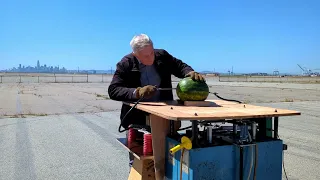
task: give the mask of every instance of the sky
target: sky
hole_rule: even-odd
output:
[[[234,73],[261,72],[271,73],[275,70],[285,73],[302,73],[297,64],[310,69],[320,69],[320,1],[314,0],[272,0],[266,1],[248,0],[234,1],[230,0],[182,1],[164,0],[160,1],[130,0],[105,1],[101,0],[62,0],[48,1],[32,0],[28,1],[18,0],[0,0],[0,69],[17,68],[19,64],[36,66],[37,60],[43,65],[64,67],[70,70],[75,69],[86,70],[90,69],[103,70],[114,69],[123,56],[131,52],[129,43],[134,35],[144,33],[150,36],[154,43],[155,48],[161,48],[190,65],[197,71],[214,71],[226,73],[233,68]]]

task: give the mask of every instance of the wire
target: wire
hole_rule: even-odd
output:
[[[124,132],[130,128],[124,128],[124,130],[121,130],[121,126],[123,126],[123,122],[126,117],[132,110],[133,109],[138,105],[138,103],[145,97],[143,97],[139,98],[135,103],[134,106],[130,108],[130,109],[121,120],[121,122],[119,126],[118,131],[120,133]]]
[[[253,156],[253,147],[254,145],[249,146],[251,147],[251,159],[250,168],[247,180],[249,180],[250,179],[252,170],[254,157]]]
[[[283,167],[286,179],[288,180],[287,174],[285,169],[284,160],[284,155],[283,157]]]
[[[231,101],[241,103],[239,104],[243,103],[243,102],[236,100],[231,99],[227,99],[223,98],[216,94],[219,94],[215,92],[210,92],[208,93],[213,94],[220,99],[227,101]]]

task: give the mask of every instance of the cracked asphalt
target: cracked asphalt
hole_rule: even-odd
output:
[[[51,180],[61,179],[111,179],[126,179],[129,171],[127,153],[122,146],[116,142],[116,138],[124,136],[117,132],[118,120],[118,112],[105,112],[107,113],[88,114],[56,115],[28,118],[22,118],[0,119],[0,180],[35,179]]]
[[[125,137],[125,133],[118,133],[120,103],[108,99],[106,90],[109,83],[52,83],[20,83],[0,84],[0,176],[0,180],[41,179],[45,180],[98,179],[118,180],[127,179],[129,171],[128,162],[128,153],[116,140],[116,138]],[[320,174],[318,170],[320,165],[320,90],[319,85],[305,85],[291,84],[286,87],[284,84],[278,85],[274,83],[265,84],[257,83],[228,83],[210,82],[211,89],[219,92],[220,96],[242,100],[251,100],[252,104],[263,105],[300,111],[303,115],[291,117],[280,117],[279,135],[289,147],[285,152],[285,169],[290,180],[305,179],[309,180],[320,179]],[[183,126],[190,125],[183,122]]]

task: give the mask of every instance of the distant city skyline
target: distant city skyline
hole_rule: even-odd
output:
[[[64,67],[60,68],[60,66],[47,66],[47,64],[41,65],[40,60],[37,60],[35,66],[29,65],[23,65],[20,63],[17,67],[13,67],[8,69],[3,70],[5,71],[14,72],[36,72],[53,73],[55,72],[60,73],[66,73],[67,71],[68,70]]]
[[[105,73],[110,74],[114,73],[115,67],[113,67],[102,69],[90,69],[82,68],[78,66],[75,67],[77,68],[69,69],[65,68],[63,64],[61,68],[60,66],[62,65],[48,65],[45,63],[41,63],[41,60],[37,60],[34,65],[22,64],[21,63],[11,68],[5,69],[0,69],[0,72],[10,72],[33,73],[86,73],[94,73],[92,74],[99,73]],[[301,66],[297,63],[297,69],[300,69],[300,73],[299,71],[295,72],[289,72],[281,71],[277,69],[275,69],[272,71],[247,71],[243,72],[235,70],[233,69],[237,69],[232,66],[229,68],[224,68],[228,71],[218,71],[214,68],[211,69],[209,68],[199,72],[206,74],[212,74],[237,75],[251,75],[249,74],[258,75],[256,74],[263,75],[305,75],[310,74],[308,75],[314,74],[319,75],[320,73],[320,69],[310,69],[306,67]]]
[[[42,66],[40,60],[37,60],[35,65],[24,65],[20,63],[15,67],[14,67],[7,69],[0,69],[0,72],[11,72],[30,73],[93,73],[91,74],[100,73],[107,73],[109,74],[114,72],[114,70],[112,67],[108,70],[99,70],[89,69],[91,70],[85,69],[80,69],[79,67],[75,69],[68,69],[64,67],[60,68],[60,64],[55,66],[44,64]]]

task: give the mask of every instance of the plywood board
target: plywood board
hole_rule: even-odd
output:
[[[176,101],[158,102],[140,102],[136,107],[136,108],[149,113],[171,120],[177,120],[181,121],[186,120],[215,120],[234,119],[255,118],[272,117],[289,116],[300,115],[301,113],[297,111],[290,110],[284,109],[276,109],[271,107],[259,106],[247,104],[241,104],[234,102],[219,100],[207,100],[213,102],[211,107],[185,106],[180,104]],[[126,103],[132,106],[135,105],[132,103]]]
[[[137,143],[133,143],[129,146],[127,142],[127,138],[117,138],[117,140],[123,147],[134,155],[134,157],[138,159],[138,160],[142,160],[147,159],[153,160],[155,158],[152,156],[147,156],[143,155],[143,146]]]

